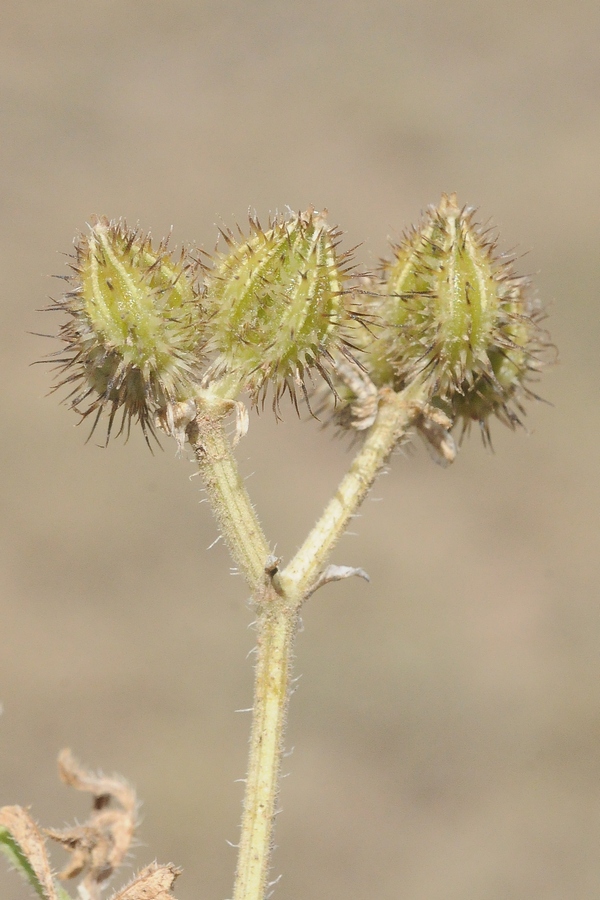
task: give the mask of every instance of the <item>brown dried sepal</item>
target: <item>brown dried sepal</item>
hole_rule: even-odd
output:
[[[72,878],[84,873],[82,885],[93,897],[98,895],[98,885],[110,877],[126,856],[129,850],[137,822],[137,798],[131,786],[123,779],[117,776],[108,777],[90,772],[79,765],[69,750],[65,749],[59,756],[59,774],[65,783],[79,790],[90,792],[93,796],[93,812],[84,824],[60,830],[45,829],[46,834],[61,845],[72,854],[70,861],[58,877],[64,880]],[[115,800],[117,807],[109,806]]]
[[[33,871],[47,900],[58,900],[47,852],[45,841],[36,824],[26,810],[19,806],[14,806],[7,806],[0,809],[0,828],[5,828],[10,834]]]
[[[141,870],[127,886],[111,898],[111,900],[174,900],[170,890],[177,877],[181,874],[181,870],[171,864],[160,865],[155,862]]]
[[[457,447],[450,430],[453,424],[452,420],[441,410],[429,404],[418,406],[418,414],[415,420],[415,425],[433,460],[439,465],[445,468],[455,461],[457,453]]]

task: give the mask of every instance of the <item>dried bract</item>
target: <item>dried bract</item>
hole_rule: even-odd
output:
[[[112,897],[111,900],[174,900],[170,890],[177,877],[181,874],[181,870],[171,864],[163,865],[152,863],[139,872],[127,886]]]

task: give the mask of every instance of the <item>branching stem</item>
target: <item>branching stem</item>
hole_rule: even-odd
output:
[[[269,548],[237,468],[222,422],[231,405],[207,396],[198,402],[200,412],[188,429],[188,436],[203,476],[207,491],[221,529],[236,563],[243,572],[252,590],[257,616],[258,633],[253,712],[248,771],[233,900],[264,900],[267,889],[285,724],[289,694],[288,690],[293,644],[297,629],[299,608],[325,565],[334,545],[341,536],[394,448],[413,423],[427,397],[426,385],[416,381],[401,394],[386,388],[381,391],[377,416],[364,443],[325,510],[296,555],[283,572],[278,573],[269,554]]]
[[[214,397],[206,392],[198,400],[199,414],[188,428],[188,437],[196,458],[213,511],[235,563],[241,570],[254,593],[264,585],[266,564],[270,550],[238,469],[231,446],[223,427],[224,418],[231,412],[232,404]]]
[[[324,511],[295,556],[281,574],[282,587],[300,603],[322,570],[335,544],[344,533],[351,518],[356,512],[394,448],[410,427],[426,399],[426,389],[423,382],[416,381],[400,394],[388,389],[381,389],[377,416],[363,445]]]

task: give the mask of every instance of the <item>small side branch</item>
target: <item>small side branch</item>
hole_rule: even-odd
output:
[[[300,604],[319,576],[333,547],[345,531],[351,518],[355,513],[395,447],[421,413],[421,409],[427,398],[427,384],[417,380],[401,393],[396,393],[389,389],[381,389],[377,415],[363,446],[355,458],[333,497],[296,555],[281,574],[281,582],[289,596]]]
[[[236,564],[240,568],[252,590],[256,591],[265,584],[265,565],[270,554],[270,549],[237,467],[229,441],[223,427],[223,420],[231,410],[232,404],[221,400],[210,402],[205,398],[198,398],[197,405],[200,411],[188,428],[187,434],[200,470],[208,496],[219,526]]]

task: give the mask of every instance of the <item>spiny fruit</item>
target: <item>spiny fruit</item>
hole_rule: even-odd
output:
[[[277,216],[264,231],[256,218],[250,218],[250,235],[238,243],[231,232],[222,232],[228,250],[218,255],[207,277],[206,303],[211,316],[211,329],[218,356],[214,366],[214,378],[235,382],[238,387],[251,393],[254,402],[263,401],[269,383],[273,383],[273,407],[277,411],[280,398],[287,389],[296,404],[296,387],[300,387],[306,397],[305,379],[315,370],[329,383],[334,354],[351,355],[352,330],[357,318],[345,287],[350,275],[349,269],[350,253],[340,255],[336,253],[341,232],[326,225],[325,215],[311,210],[289,217]]]
[[[70,384],[74,387],[66,400],[85,419],[94,414],[93,431],[103,411],[108,411],[107,441],[118,411],[123,409],[119,432],[129,433],[132,418],[138,420],[146,438],[154,432],[154,416],[160,412],[163,422],[172,423],[174,404],[193,397],[202,375],[202,351],[206,317],[196,287],[196,267],[183,252],[178,260],[173,260],[164,241],[154,250],[149,236],[128,228],[124,222],[93,218],[88,235],[82,235],[76,245],[71,291],[50,308],[65,311],[70,316],[60,329],[59,337],[67,345],[59,362],[60,377],[54,389]]]
[[[380,329],[369,351],[369,370],[376,384],[392,384],[398,391],[416,377],[429,379],[431,400],[447,411],[452,419],[462,418],[464,428],[473,420],[479,420],[485,440],[489,439],[488,418],[493,413],[512,428],[520,422],[523,398],[533,395],[526,385],[540,369],[547,342],[539,323],[543,315],[539,305],[532,297],[527,279],[516,275],[512,267],[513,259],[498,255],[489,231],[473,222],[474,210],[457,206],[456,194],[442,195],[440,206],[428,210],[422,223],[406,235],[399,245],[393,247],[395,257],[383,265],[383,298],[379,301]]]

